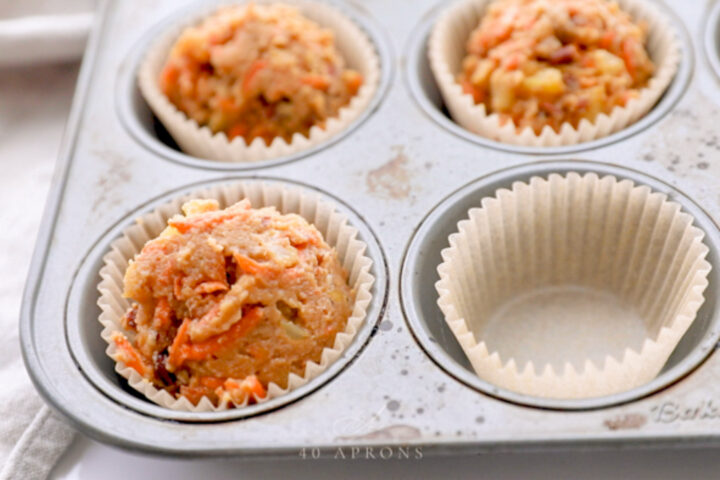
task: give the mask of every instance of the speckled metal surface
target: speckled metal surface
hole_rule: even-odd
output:
[[[104,13],[90,43],[25,294],[21,328],[24,355],[35,384],[46,400],[82,431],[107,442],[137,450],[186,455],[252,455],[275,456],[348,454],[353,447],[400,454],[395,446],[421,446],[424,453],[469,453],[494,449],[720,443],[720,357],[715,353],[682,380],[652,395],[617,406],[572,412],[529,407],[506,402],[467,386],[433,362],[413,337],[400,306],[399,284],[404,252],[418,225],[439,202],[466,183],[502,168],[545,160],[581,159],[608,162],[652,175],[684,193],[715,219],[720,219],[720,137],[720,85],[703,50],[707,18],[714,2],[670,0],[666,3],[680,17],[691,43],[684,57],[689,71],[688,82],[667,114],[626,138],[580,151],[548,154],[502,150],[476,144],[441,127],[419,106],[408,79],[419,71],[410,68],[419,28],[437,12],[437,0],[340,2],[341,6],[371,26],[386,56],[387,92],[365,121],[330,145],[299,159],[246,166],[223,165],[189,159],[156,140],[147,111],[128,83],[141,52],[157,24],[192,3],[186,0],[118,0],[105,2]],[[167,193],[196,183],[238,176],[286,179],[317,187],[352,207],[379,239],[377,257],[387,259],[388,296],[386,308],[379,304],[370,320],[379,326],[351,363],[328,382],[290,404],[241,420],[214,421],[210,418],[169,420],[104,393],[87,374],[93,367],[71,354],[73,328],[98,328],[89,303],[98,265],[84,266],[89,254],[133,211],[144,208]],[[84,310],[73,310],[70,289],[85,288]],[[435,297],[434,278],[428,278],[424,294]],[[93,358],[92,344],[85,354]],[[384,297],[381,284],[377,298]]]

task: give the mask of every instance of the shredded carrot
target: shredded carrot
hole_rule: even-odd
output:
[[[248,392],[250,394],[254,394],[258,398],[264,398],[266,395],[266,390],[255,375],[250,375],[244,379],[241,383],[241,388]]]
[[[178,300],[183,298],[182,289],[183,285],[182,284],[183,278],[179,276],[174,276],[173,281],[173,292],[175,296]]]
[[[243,79],[242,86],[242,92],[246,94],[250,93],[253,85],[253,80],[257,75],[260,71],[267,67],[267,62],[263,60],[258,59],[253,62],[248,69]]]
[[[631,91],[627,91],[623,93],[622,98],[622,104],[625,105],[632,99],[635,98],[635,94]]]
[[[133,347],[124,335],[118,333],[113,336],[113,340],[118,348],[123,354],[123,358],[121,360],[129,367],[133,369],[143,377],[145,374],[145,366],[138,351]]]
[[[164,88],[177,82],[178,77],[179,79],[180,72],[178,68],[174,65],[168,63],[162,71],[160,79],[161,85]]]
[[[230,97],[223,97],[218,101],[219,107],[221,110],[227,113],[232,113],[238,111],[239,107],[234,98]]]
[[[508,70],[516,70],[522,61],[522,56],[519,54],[514,54],[509,57],[504,65]]]
[[[224,379],[219,377],[205,376],[199,378],[199,381],[202,386],[212,390],[215,390],[223,385]]]
[[[272,273],[271,269],[267,267],[262,265],[249,257],[241,254],[235,254],[234,258],[239,268],[245,273],[253,275],[264,276],[268,276]]]
[[[171,346],[169,349],[168,364],[175,367],[179,367],[183,363],[182,348],[189,339],[188,330],[191,319],[186,318],[180,326]]]
[[[474,103],[479,103],[484,100],[484,96],[483,91],[479,89],[468,80],[466,79],[461,81],[461,86],[464,93],[469,94],[473,97]]]
[[[163,330],[169,327],[171,323],[171,317],[172,311],[167,298],[162,296],[158,301],[154,311],[153,322],[153,328],[156,330]]]
[[[628,72],[633,79],[636,79],[637,67],[635,61],[633,49],[634,43],[631,38],[627,38],[623,43],[622,48],[622,56],[627,68]]]
[[[350,94],[355,95],[363,84],[363,78],[361,74],[355,72],[347,78],[346,83]]]
[[[198,320],[197,321],[197,325],[202,327],[206,326],[212,322],[215,318],[219,316],[220,312],[220,303],[217,303]]]
[[[234,138],[239,136],[243,137],[247,134],[249,130],[247,125],[239,123],[232,126],[227,132],[228,139],[232,140]]]
[[[512,30],[512,24],[496,21],[493,25],[489,26],[488,30],[484,32],[476,37],[477,44],[482,50],[486,50],[491,46],[499,43],[510,37]]]
[[[157,242],[147,242],[140,252],[144,255],[159,255],[157,256],[167,255],[170,251],[171,248],[169,244],[165,243]]]
[[[326,90],[330,87],[330,82],[328,78],[322,75],[314,74],[306,74],[301,79],[301,83],[311,86],[313,88],[321,90]]]
[[[168,225],[174,227],[181,234],[185,233],[192,229],[198,229],[202,231],[206,231],[217,225],[238,215],[238,211],[229,211],[225,210],[220,212],[211,212],[203,214],[193,215],[189,217],[180,217],[168,219]]]
[[[198,293],[213,293],[219,291],[227,291],[228,287],[227,283],[219,281],[207,281],[199,284],[194,290]]]
[[[482,33],[476,37],[476,44],[478,45],[473,46],[473,49],[480,49],[485,50],[495,41],[496,35],[494,31],[487,31]]]
[[[259,323],[263,316],[261,308],[255,307],[248,311],[244,316],[225,332],[199,343],[192,343],[188,341],[187,329],[190,321],[186,318],[179,330],[171,348],[169,359],[170,363],[177,368],[182,365],[185,361],[195,361],[202,360],[227,347],[232,345],[239,339],[246,335]]]
[[[257,398],[264,398],[266,395],[266,390],[262,384],[255,375],[249,375],[239,383],[231,379],[226,380],[223,386],[227,391],[240,390],[248,395],[253,395]]]
[[[615,38],[615,32],[611,30],[609,30],[602,36],[599,42],[599,46],[604,49],[609,49],[612,45]]]
[[[214,32],[210,34],[208,40],[211,45],[218,45],[227,42],[232,35],[232,31],[229,29],[219,32]]]

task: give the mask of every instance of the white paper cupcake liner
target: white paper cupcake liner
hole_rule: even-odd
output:
[[[711,265],[705,260],[709,250],[703,242],[704,233],[693,225],[693,218],[663,194],[611,176],[570,173],[565,176],[553,174],[547,179],[533,177],[529,183],[515,182],[510,190],[500,189],[493,198],[482,198],[481,207],[469,210],[469,218],[458,223],[458,232],[450,236],[450,247],[442,251],[443,263],[439,266],[438,303],[450,327],[479,377],[493,384],[518,393],[548,398],[572,399],[596,397],[626,391],[646,383],[656,377],[701,307]]]
[[[371,272],[372,261],[365,253],[368,246],[357,237],[358,231],[348,223],[348,218],[318,196],[305,193],[299,189],[287,187],[272,183],[250,182],[239,182],[227,185],[217,186],[178,198],[139,218],[136,223],[125,230],[122,236],[111,244],[111,251],[104,256],[104,265],[100,271],[101,282],[98,286],[100,296],[98,303],[102,312],[99,319],[104,328],[100,336],[109,344],[106,350],[108,356],[116,360],[115,371],[128,380],[129,385],[157,404],[175,410],[198,412],[216,411],[248,405],[224,402],[216,406],[205,396],[195,407],[186,397],[175,398],[166,391],[155,386],[121,361],[117,361],[117,347],[111,337],[118,331],[132,339],[132,333],[123,330],[120,321],[132,303],[123,296],[124,275],[129,261],[134,258],[148,241],[157,237],[166,228],[168,219],[181,212],[181,205],[191,198],[214,198],[224,208],[245,198],[249,199],[253,208],[273,206],[282,214],[298,213],[319,230],[328,244],[336,249],[339,261],[348,273],[348,282],[355,295],[353,309],[344,330],[336,335],[333,347],[323,349],[320,363],[308,360],[303,377],[290,373],[285,390],[273,382],[268,385],[266,398],[255,400],[260,403],[282,395],[305,384],[323,372],[336,360],[351,343],[366,317],[368,307],[372,298],[372,286],[375,279]]]
[[[307,150],[336,136],[362,115],[374,96],[380,80],[380,60],[371,40],[360,27],[338,10],[320,1],[286,0],[275,2],[268,0],[255,0],[256,4],[283,3],[297,7],[304,16],[323,27],[332,29],[335,36],[335,43],[347,66],[361,73],[363,77],[363,85],[349,103],[339,110],[338,116],[326,119],[324,129],[316,125],[310,129],[309,138],[297,132],[290,143],[278,136],[268,147],[262,138],[256,138],[248,145],[244,138],[238,136],[230,142],[224,132],[214,133],[206,126],[201,126],[170,102],[160,89],[158,83],[159,75],[172,46],[183,30],[198,23],[223,5],[216,5],[192,16],[168,30],[152,45],[141,63],[138,74],[138,82],[141,93],[153,112],[159,119],[182,150],[186,153],[200,158],[228,162],[252,162],[282,157]]]
[[[429,41],[428,52],[431,68],[445,103],[454,121],[469,131],[494,140],[509,144],[532,147],[548,147],[571,145],[598,139],[619,131],[637,121],[652,109],[670,84],[679,67],[681,50],[677,34],[669,19],[652,3],[642,0],[617,0],[621,8],[632,16],[634,21],[645,20],[648,26],[647,50],[656,68],[647,86],[640,90],[638,97],[630,100],[625,107],[617,106],[608,114],[601,113],[591,122],[584,118],[575,129],[570,123],[563,124],[559,133],[546,125],[538,136],[529,126],[519,132],[514,122],[503,122],[497,113],[488,114],[484,104],[475,104],[471,95],[464,93],[456,78],[466,53],[466,43],[472,31],[476,28],[492,0],[463,0],[452,7],[441,16],[433,30]]]

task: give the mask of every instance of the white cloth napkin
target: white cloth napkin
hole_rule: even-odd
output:
[[[0,69],[0,322],[0,440],[0,480],[43,480],[72,440],[74,432],[54,415],[37,395],[28,377],[21,358],[18,334],[18,319],[23,288],[61,137],[73,93],[77,65],[12,69]]]
[[[32,130],[28,128],[28,133],[11,140],[2,138],[9,133],[0,134],[0,162],[9,175],[0,177],[0,201],[4,206],[0,224],[6,233],[0,237],[0,251],[4,252],[0,260],[0,328],[3,334],[0,344],[0,451],[0,480],[44,480],[72,439],[73,431],[54,416],[38,396],[31,384],[21,358],[18,337],[18,319],[20,299],[26,270],[32,253],[32,243],[39,221],[52,167],[52,157],[45,157],[44,161],[28,162],[22,171],[16,166],[24,164],[22,139],[29,140]],[[7,96],[20,93],[11,89],[5,89],[6,80],[0,83],[0,105]],[[28,119],[24,122],[29,127],[32,122]],[[58,119],[59,127],[63,124],[62,119]],[[47,130],[40,127],[39,132]],[[17,162],[14,167],[10,162]]]
[[[24,382],[18,382],[13,390],[3,392],[2,398],[12,392],[16,395],[13,401],[3,405],[0,414],[11,419],[0,424],[1,446],[7,455],[0,476],[0,480],[44,480],[55,465],[58,459],[64,452],[74,437],[74,431],[52,414],[48,407],[44,405],[35,392],[27,388]],[[13,368],[23,368],[21,363]]]

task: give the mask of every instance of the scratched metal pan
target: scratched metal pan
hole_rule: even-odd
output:
[[[633,126],[608,138],[576,146],[545,150],[514,148],[483,139],[458,128],[447,116],[428,68],[425,54],[428,31],[444,6],[438,0],[335,2],[371,36],[383,64],[380,89],[367,112],[342,135],[302,155],[251,164],[218,163],[180,153],[139,95],[134,81],[139,59],[158,32],[209,2],[193,0],[105,0],[87,52],[23,300],[21,339],[26,365],[39,392],[51,406],[78,429],[102,441],[134,450],[177,455],[332,456],[358,447],[402,459],[410,445],[424,453],[470,454],[499,449],[720,443],[720,410],[711,402],[720,396],[720,357],[715,352],[718,334],[720,269],[712,270],[706,304],[658,378],[643,387],[616,396],[572,402],[542,400],[496,389],[474,376],[435,306],[435,269],[450,230],[479,196],[488,195],[515,179],[571,170],[604,172],[646,184],[680,202],[707,234],[711,263],[719,265],[720,239],[715,221],[720,215],[716,185],[720,178],[720,141],[714,132],[720,120],[720,90],[707,55],[696,51],[703,42],[686,33],[717,31],[717,21],[708,25],[710,4],[677,0],[658,5],[672,17],[683,44],[682,66],[669,90],[650,114]],[[124,226],[159,203],[205,186],[239,180],[280,182],[315,191],[346,213],[368,245],[377,281],[367,323],[343,358],[311,384],[271,403],[219,413],[193,414],[164,410],[134,393],[113,371],[100,336],[96,288],[101,255]]]

